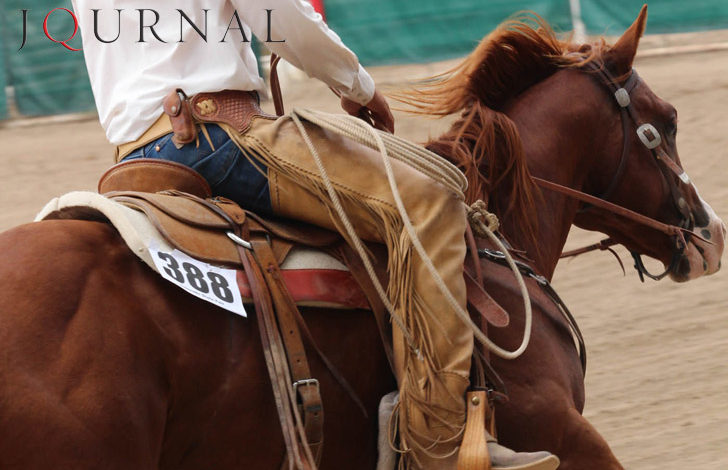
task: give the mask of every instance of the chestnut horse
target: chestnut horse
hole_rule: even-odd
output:
[[[0,466],[5,469],[200,469],[279,469],[283,460],[284,447],[254,317],[240,318],[189,296],[151,271],[129,251],[113,228],[101,222],[59,220],[23,225],[0,235],[3,258],[0,268]],[[466,170],[476,197],[490,196],[490,207],[502,218],[502,232],[531,258],[535,269],[550,279],[572,223],[606,233],[633,251],[664,261],[674,279],[685,280],[718,270],[725,229],[691,185],[664,171],[632,130],[624,134],[618,106],[597,74],[585,71],[583,61],[601,65],[622,80],[628,75],[645,20],[645,12],[614,46],[580,47],[558,41],[548,29],[509,22],[484,40],[454,76],[421,92],[426,113],[464,112],[454,129],[430,145]],[[563,469],[622,469],[599,433],[580,415],[584,399],[584,382],[577,352],[566,324],[551,303],[529,282],[534,298],[534,323],[530,346],[522,357],[509,363],[493,360],[508,388],[511,402],[498,408],[498,429],[501,441],[517,450],[548,450],[560,456]],[[396,387],[373,319],[368,312],[308,309],[303,313],[320,348],[341,371],[363,401],[367,414],[362,413],[312,353],[310,357],[314,376],[320,380],[326,413],[322,469],[372,469],[376,460],[377,402]],[[554,192],[536,190],[528,178],[531,174],[599,196],[611,186],[609,200],[669,224],[683,223],[713,243],[688,236],[689,245],[675,255],[675,240],[653,229],[603,211]],[[509,273],[484,261],[487,288],[512,314],[511,327],[490,331],[495,342],[511,348],[519,342],[523,324],[521,300]],[[674,110],[639,80],[630,91],[631,103],[645,122],[651,122],[663,137],[661,148],[677,163]],[[687,209],[678,212],[671,188],[677,188]],[[622,165],[620,157],[625,140],[631,143]],[[454,103],[461,109],[445,110]]]

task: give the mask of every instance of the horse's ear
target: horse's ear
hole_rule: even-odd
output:
[[[620,75],[627,73],[631,70],[633,61],[636,53],[640,38],[644,34],[647,16],[647,5],[644,4],[637,18],[634,22],[625,32],[609,51],[609,58],[615,72]]]

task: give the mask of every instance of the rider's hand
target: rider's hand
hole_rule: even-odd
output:
[[[349,114],[363,119],[371,123],[375,128],[394,133],[394,118],[387,102],[382,94],[376,89],[373,98],[364,106],[343,96],[342,95],[341,102],[342,109]]]

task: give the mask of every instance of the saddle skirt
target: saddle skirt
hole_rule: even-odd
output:
[[[53,199],[36,216],[35,221],[58,219],[74,219],[106,222],[114,227],[132,252],[155,272],[159,271],[152,258],[151,247],[164,251],[179,250],[196,259],[220,266],[239,268],[239,259],[232,242],[225,234],[224,227],[212,213],[196,209],[192,202],[188,202],[177,196],[148,193],[120,192],[115,196],[107,197],[93,192],[75,191]],[[355,309],[369,309],[369,303],[345,265],[329,254],[316,248],[289,243],[276,239],[274,251],[281,267],[282,275],[297,305]],[[237,276],[238,284],[245,303],[252,303],[252,294],[247,276],[241,269]],[[162,205],[171,198],[175,200],[170,215],[154,206],[150,201]],[[204,234],[206,225],[222,227],[220,234]],[[182,222],[174,216],[191,218],[198,226]]]

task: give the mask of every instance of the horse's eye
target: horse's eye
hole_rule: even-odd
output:
[[[676,136],[677,130],[678,121],[676,112],[673,112],[671,117],[670,118],[667,122],[666,130],[667,134],[668,135],[674,138]]]
[[[666,130],[667,135],[674,138],[676,136],[677,132],[677,124],[676,122],[672,122],[668,124],[667,123]]]

